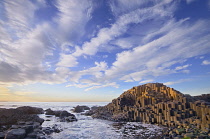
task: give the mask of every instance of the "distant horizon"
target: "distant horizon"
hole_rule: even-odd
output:
[[[159,82],[176,89],[184,94],[197,95],[210,93],[210,29],[209,25],[210,21],[210,0],[183,0],[179,1],[167,0],[149,0],[145,1],[135,0],[68,0],[30,0],[26,1],[22,0],[15,1],[1,0],[0,7],[0,101],[36,102],[63,101],[107,102],[121,95],[124,91],[136,86],[151,82]]]

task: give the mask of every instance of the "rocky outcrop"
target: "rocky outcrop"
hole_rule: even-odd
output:
[[[14,109],[0,109],[0,126],[3,125],[10,125],[17,124],[18,121],[30,121],[42,123],[44,122],[44,120],[38,117],[36,114],[40,114],[43,113],[43,109],[34,107],[24,106],[25,107],[21,107]]]
[[[94,115],[92,114],[96,113],[96,111],[100,108],[102,107],[100,106],[92,106],[88,112],[87,110],[84,114],[84,115],[89,116]]]
[[[31,138],[33,134],[34,135],[33,138],[41,138],[43,135],[44,137],[44,132],[41,131],[42,128],[41,125],[44,121],[45,120],[41,118],[36,114],[41,114],[44,112],[43,109],[34,107],[24,106],[25,107],[21,107],[14,109],[0,109],[0,139],[2,138],[7,139],[18,139]]]
[[[143,85],[132,88],[122,94],[116,99],[112,100],[112,102],[105,106],[100,108],[94,112],[93,117],[117,121],[131,121],[162,125],[170,127],[184,127],[191,126],[204,132],[209,132],[210,126],[210,104],[202,100],[198,100],[193,97],[189,95],[185,95],[174,89],[166,86],[161,83],[149,83],[144,85]]]
[[[203,100],[207,102],[210,102],[210,94],[201,94],[203,95],[194,96],[194,98],[199,100]]]
[[[45,111],[41,108],[26,106],[21,106],[23,107],[19,107],[15,109],[23,112],[23,113],[28,114],[43,114],[44,112]]]
[[[78,106],[80,105],[76,106],[73,110],[73,112],[78,113],[86,111],[84,110],[89,110],[91,109],[87,106]]]
[[[54,116],[59,117],[61,122],[66,122],[64,121],[69,122],[77,121],[77,120],[74,114],[72,114],[64,110],[65,111],[54,111],[50,109],[46,109],[48,110],[44,110],[47,112],[44,114],[49,115],[56,115]]]

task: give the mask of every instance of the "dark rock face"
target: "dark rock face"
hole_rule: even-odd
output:
[[[40,118],[36,115],[33,114],[39,114],[43,112],[43,109],[39,108],[32,107],[26,106],[23,107],[21,107],[14,109],[0,109],[0,126],[3,125],[8,125],[17,124],[18,121],[32,121],[42,123],[44,122],[44,120]]]
[[[48,110],[44,110],[47,112],[44,114],[49,115],[55,115],[55,112],[50,109],[46,109]]]
[[[40,138],[45,136],[45,134],[43,130],[41,130],[42,128],[40,123],[31,121],[26,122],[22,121],[21,121],[16,124],[18,125],[13,125],[9,128],[11,129],[5,130],[7,131],[1,132],[4,134],[0,134],[0,135],[4,136],[4,139],[19,139],[36,138]]]
[[[87,106],[79,106],[79,105],[75,107],[73,111],[77,113],[84,112],[84,110],[89,110],[91,109]]]
[[[0,139],[4,139],[5,135],[5,133],[1,132],[0,133]]]
[[[26,135],[26,131],[23,129],[13,129],[11,130],[7,133],[5,138],[8,139],[23,139]]]
[[[50,109],[47,109],[45,114],[48,115],[55,115],[55,116],[60,118],[61,120],[61,122],[66,122],[64,121],[68,122],[77,121],[77,120],[74,114],[72,114],[64,110],[65,111],[54,111]]]
[[[201,94],[203,95],[195,96],[194,97],[194,98],[199,100],[203,100],[207,102],[210,102],[210,94]]]
[[[99,118],[117,121],[132,121],[163,125],[170,127],[185,127],[189,125],[206,132],[209,132],[210,126],[210,104],[207,102],[201,100],[197,100],[189,95],[185,95],[179,92],[160,83],[150,83],[135,87],[127,91],[122,94],[118,98],[113,100],[112,102],[107,105],[96,110],[92,116],[95,118]]]
[[[92,114],[96,113],[97,109],[101,108],[101,106],[92,106],[94,107],[90,107],[92,108],[88,111],[84,113],[84,115],[89,116],[94,115]]]
[[[18,107],[17,110],[19,110],[26,114],[43,114],[44,112],[45,111],[41,108],[26,106],[22,106],[24,107]]]
[[[48,135],[54,132],[58,133],[62,131],[57,125],[55,125],[51,127],[44,128],[41,126],[44,121],[44,119],[40,118],[37,114],[43,113],[43,109],[33,107],[23,106],[25,107],[21,107],[14,109],[0,109],[0,139],[44,139],[48,138]],[[72,114],[66,111],[52,111],[54,115],[58,117],[62,120],[69,122],[77,120],[75,116]]]

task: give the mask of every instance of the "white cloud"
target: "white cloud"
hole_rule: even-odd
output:
[[[133,45],[130,40],[124,39],[119,39],[115,41],[114,44],[119,46],[124,49],[128,49],[132,47],[133,47]]]
[[[155,80],[152,79],[147,79],[149,80],[144,80],[138,83],[141,83],[139,84],[151,83]]]
[[[69,86],[74,86],[80,88],[86,88],[86,90],[110,86],[115,87],[119,87],[115,81],[122,80],[126,82],[133,82],[137,81],[143,83],[151,80],[141,80],[174,73],[189,73],[188,68],[191,64],[182,64],[189,58],[203,55],[210,52],[209,43],[210,35],[207,34],[210,30],[208,24],[209,20],[198,20],[198,22],[191,22],[189,18],[178,20],[173,19],[173,13],[176,7],[176,2],[169,0],[145,1],[133,0],[135,1],[123,0],[110,1],[109,5],[114,15],[114,20],[109,20],[110,25],[96,29],[96,34],[92,35],[86,35],[89,33],[88,29],[92,21],[92,14],[97,7],[92,0],[66,0],[68,1],[59,0],[54,3],[59,12],[55,11],[54,17],[50,21],[46,20],[39,22],[37,11],[46,6],[46,1],[31,2],[31,1],[6,1],[0,2],[0,10],[1,14],[0,21],[0,74],[1,72],[0,84],[26,84],[38,82],[47,83],[60,83],[69,82]],[[87,60],[97,58],[102,58],[108,62],[95,62],[95,66],[85,69],[81,69],[83,63],[78,60],[81,55]],[[97,52],[109,52],[109,55],[100,54],[96,56]],[[204,60],[202,64],[207,65],[210,61]],[[183,66],[172,67],[176,64],[180,64]],[[148,26],[142,26],[142,24],[148,24]],[[193,1],[188,0],[188,3]]]
[[[104,74],[104,72],[108,67],[106,62],[95,62],[95,65],[97,66],[89,68],[84,70],[78,71],[73,71],[70,73],[69,73],[71,77],[70,78],[69,80],[73,82],[74,82],[78,83],[79,81],[82,77],[82,76],[87,75],[93,76],[93,77],[97,78],[101,78]]]
[[[177,70],[182,70],[187,68],[192,65],[190,64],[186,64],[188,65],[179,66],[174,69]]]
[[[210,61],[206,60],[205,59],[202,63],[202,65],[210,65]]]
[[[129,1],[131,0],[116,0],[114,1],[110,1],[110,6],[112,11],[115,16],[118,16],[129,12],[137,9],[142,8],[142,9],[148,6],[148,7],[160,4],[160,5],[163,4],[167,4],[171,2],[171,0],[163,0],[165,1],[159,0],[155,0],[157,1],[151,0],[143,1],[135,0]]]
[[[142,46],[139,46],[130,50],[119,53],[117,55],[116,61],[112,65],[112,67],[105,72],[106,76],[110,77],[114,77],[116,78],[125,75],[121,79],[128,81],[133,80],[138,81],[145,77],[150,75],[154,76],[158,76],[177,72],[169,68],[174,64],[179,63],[185,60],[185,59],[201,55],[210,52],[208,37],[210,37],[210,35],[205,34],[208,29],[207,21],[199,21],[192,25],[180,24],[175,22],[169,25],[172,27],[160,37]],[[186,65],[182,67],[177,67],[177,70],[180,70],[186,68],[191,65]],[[199,32],[201,33],[199,34],[192,34],[192,32]],[[203,38],[198,36],[203,33]],[[176,26],[172,25],[176,24]],[[184,21],[179,21],[182,22]]]
[[[107,87],[112,87],[119,88],[119,86],[120,85],[116,84],[116,82],[110,82],[112,83],[108,83],[101,85],[93,86],[89,88],[85,89],[85,91],[89,91],[95,89]]]
[[[59,83],[66,82],[69,72],[61,72],[61,67],[69,67],[76,66],[78,63],[76,58],[68,54],[63,54],[72,51],[73,49],[69,50],[67,46],[72,46],[74,42],[73,40],[79,39],[83,35],[86,23],[91,19],[92,1],[79,1],[75,2],[71,0],[67,1],[58,1],[56,2],[59,13],[53,19],[54,24],[46,22],[37,23],[34,18],[35,12],[46,5],[46,2],[14,1],[3,1],[0,5],[6,10],[2,10],[2,18],[0,18],[0,31],[2,35],[0,35],[0,43],[1,47],[0,52],[0,71],[3,76],[1,76],[0,82],[4,84],[11,83],[25,84],[37,82],[50,83]],[[60,58],[58,64],[57,62],[58,68],[53,64],[58,60],[56,56],[54,56],[55,52],[59,50],[58,46],[61,46]],[[3,18],[8,19],[7,22],[4,22]],[[56,69],[53,73],[52,69]]]
[[[185,82],[192,81],[192,79],[180,79],[180,80],[168,82],[165,82],[164,85],[171,85],[180,83]]]
[[[114,1],[110,1],[110,5],[111,9],[115,16],[118,16],[122,14],[127,13],[131,11],[133,11],[133,9],[137,9],[142,5],[148,3],[148,1],[144,1],[134,0],[131,1],[127,0],[116,0]]]
[[[189,4],[197,0],[186,0],[187,4]]]
[[[203,59],[204,59],[204,56],[201,56],[198,58]]]
[[[56,6],[60,12],[59,15],[55,20],[58,24],[58,29],[55,33],[60,34],[56,37],[58,37],[61,44],[62,43],[69,42],[73,44],[77,42],[83,36],[85,32],[85,26],[87,23],[91,18],[91,14],[93,10],[93,8],[92,1],[90,0],[68,0],[62,1],[64,0],[58,0]]]
[[[60,59],[60,60],[57,64],[57,66],[66,67],[73,67],[77,66],[78,63],[76,58],[75,57],[71,55],[61,54]]]
[[[153,6],[155,7],[151,7],[143,9],[138,9],[130,12],[119,17],[115,23],[109,28],[101,28],[96,37],[92,38],[89,42],[85,42],[82,46],[81,48],[77,47],[76,46],[76,51],[72,54],[77,57],[83,55],[83,54],[88,55],[94,55],[97,53],[100,46],[106,44],[112,40],[115,39],[126,32],[128,28],[128,25],[132,23],[136,24],[156,17],[160,17],[169,16],[169,13],[165,12],[164,13],[162,8],[163,8],[161,4],[157,5]]]
[[[33,23],[34,19],[33,19],[35,11],[36,11],[38,7],[36,5],[29,1],[20,0],[18,1],[4,1],[5,15],[8,20],[5,24],[5,25],[7,28],[7,29],[12,31],[14,36],[15,35],[19,38],[24,36],[26,32],[30,31],[30,27]]]

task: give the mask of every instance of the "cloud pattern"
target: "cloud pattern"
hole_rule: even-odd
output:
[[[189,59],[205,55],[210,53],[210,33],[209,23],[210,19],[206,18],[198,18],[188,17],[178,18],[176,15],[180,5],[179,1],[165,0],[152,0],[141,2],[138,0],[130,1],[126,0],[106,1],[101,0],[98,2],[91,0],[82,1],[84,0],[68,0],[64,1],[60,0],[52,1],[10,1],[2,0],[0,3],[0,71],[0,85],[41,83],[54,84],[58,84],[67,83],[66,87],[74,86],[80,88],[84,88],[85,91],[109,86],[118,88],[122,82],[133,82],[144,83],[154,81],[156,77],[173,74],[184,73],[189,73],[188,68],[195,66],[191,63],[185,63]],[[101,7],[105,7],[108,12],[109,19],[98,16],[97,12],[102,12]],[[197,1],[191,0],[186,0],[186,5],[192,4]],[[204,60],[201,65],[209,65],[209,60]],[[187,81],[180,79],[174,83]],[[174,82],[169,82],[166,84],[171,84]]]

